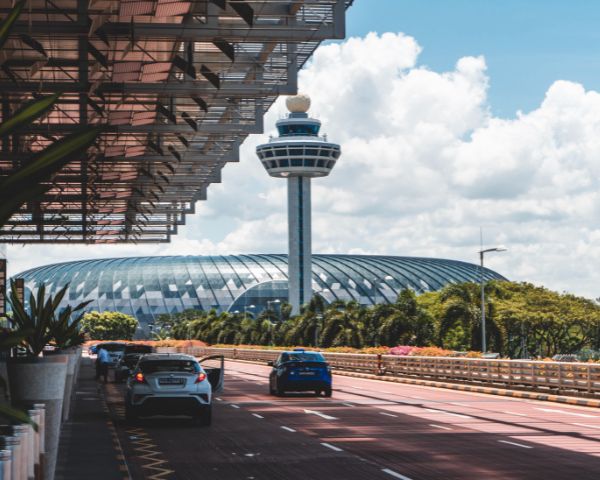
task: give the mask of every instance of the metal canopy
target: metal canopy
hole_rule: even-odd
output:
[[[35,243],[43,242],[68,243],[167,242],[185,220],[185,214],[193,212],[195,201],[206,199],[207,186],[219,180],[224,164],[238,161],[239,147],[249,133],[261,133],[263,115],[279,94],[294,94],[297,90],[297,73],[322,40],[345,38],[345,12],[352,0],[30,0],[5,47],[0,52],[0,118],[5,118],[36,94],[63,92],[51,114],[10,137],[0,139],[0,176],[9,174],[34,152],[84,124],[105,124],[105,131],[85,157],[72,162],[53,178],[53,188],[41,198],[24,206],[0,231],[0,242]],[[0,17],[5,17],[12,5],[12,0],[0,0]]]

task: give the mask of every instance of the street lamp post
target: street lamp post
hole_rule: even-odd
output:
[[[479,250],[480,260],[480,277],[481,299],[481,318],[482,340],[482,353],[485,354],[487,350],[486,339],[486,327],[485,304],[484,279],[483,268],[484,270],[484,254],[490,252],[503,252],[507,250],[504,246],[495,247],[486,249]]]
[[[316,314],[315,318],[318,322],[316,326],[315,327],[314,344],[317,349],[318,347],[318,339],[320,327],[322,326],[323,319],[323,315],[321,314]]]
[[[247,311],[255,308],[255,305],[251,304],[253,305],[244,306],[243,308],[244,312],[244,319],[248,318],[247,317]]]
[[[276,299],[274,300],[270,300],[266,302],[267,304],[267,309],[270,310],[271,310],[271,305],[273,304],[277,304],[281,303],[280,299]],[[277,314],[278,320],[280,319],[279,316],[279,314]],[[273,309],[274,313],[278,313],[274,310]]]

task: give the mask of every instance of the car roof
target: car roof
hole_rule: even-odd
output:
[[[141,360],[145,362],[146,361],[171,360],[197,361],[195,357],[191,355],[183,354],[158,353],[157,353],[152,353],[148,354],[144,354]]]

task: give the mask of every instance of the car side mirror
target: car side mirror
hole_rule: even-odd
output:
[[[267,364],[269,366],[273,366],[274,364],[274,362],[272,361],[268,361]]]

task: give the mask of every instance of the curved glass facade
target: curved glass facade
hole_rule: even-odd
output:
[[[178,312],[188,309],[243,311],[257,313],[267,307],[268,302],[287,301],[287,255],[279,254],[258,255],[134,257],[80,261],[49,265],[29,270],[16,275],[25,279],[26,289],[35,292],[41,283],[45,283],[48,291],[54,293],[69,282],[69,290],[63,302],[72,304],[87,300],[92,300],[87,310],[113,310],[133,315],[143,324],[151,323],[157,314]],[[312,292],[320,294],[328,303],[337,300],[354,300],[366,305],[394,301],[401,290],[407,287],[419,292],[439,289],[450,283],[480,280],[480,269],[477,265],[451,260],[411,257],[344,255],[314,255],[312,265]],[[491,270],[485,268],[483,272],[485,280],[505,278]]]

